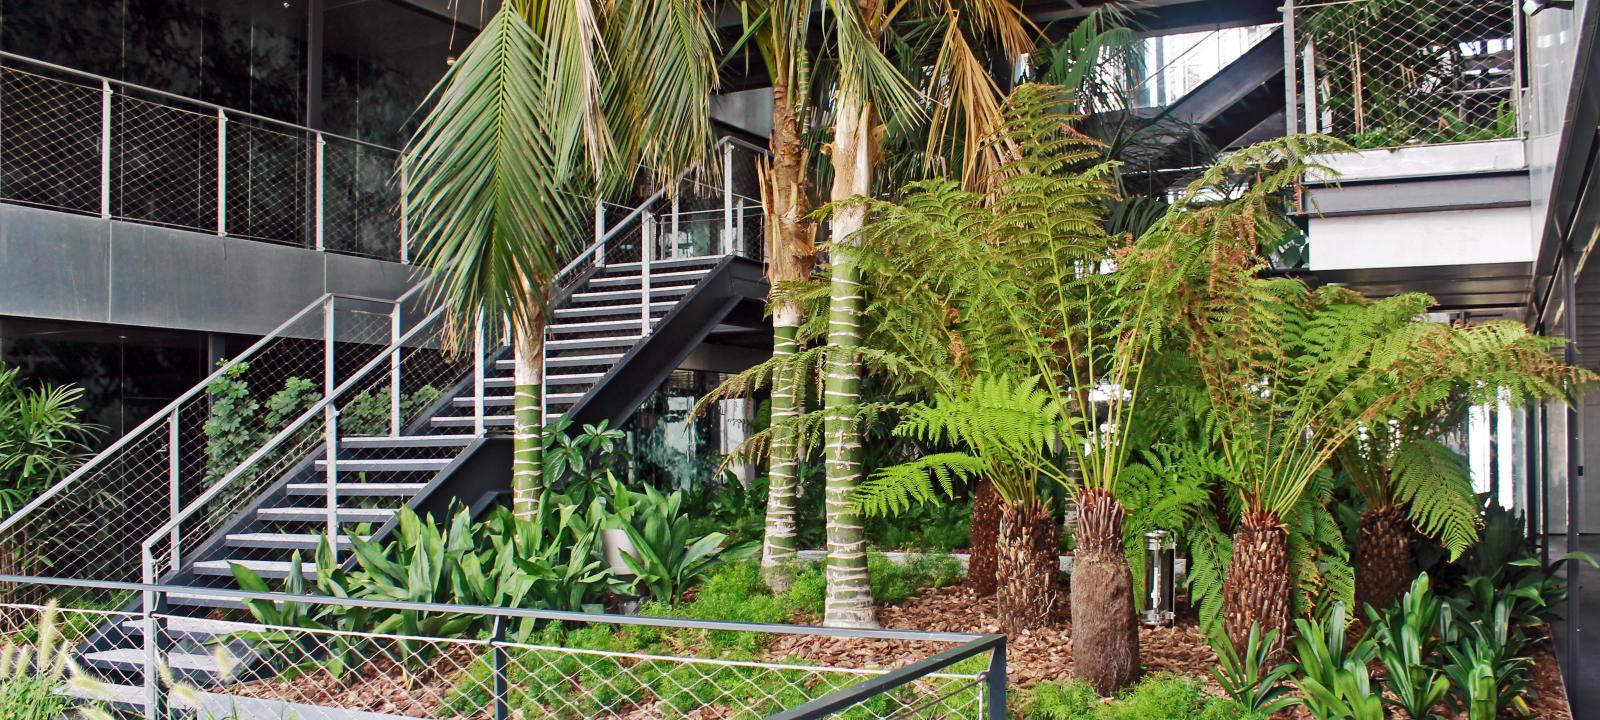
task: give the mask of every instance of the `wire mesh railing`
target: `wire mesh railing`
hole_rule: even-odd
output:
[[[404,262],[408,260],[407,239],[401,217],[397,150],[86,73],[0,51],[0,201],[136,222]]]
[[[347,545],[350,527],[385,524],[394,514],[393,504],[369,507],[370,496],[341,497],[341,464],[351,462],[341,451],[346,436],[400,436],[465,377],[472,363],[449,352],[444,308],[439,308],[414,322],[397,315],[365,320],[346,320],[346,335],[365,339],[333,362],[320,393],[308,387],[291,402],[268,408],[283,418],[261,443],[233,454],[219,476],[200,493],[166,516],[166,521],[141,540],[142,580],[148,583],[172,581],[207,553],[222,554],[217,538],[241,523],[249,524],[248,510],[294,483],[321,491],[275,509],[282,521],[305,526],[311,535],[325,537],[336,558]],[[188,585],[208,585],[205,578],[185,578]],[[231,577],[222,577],[219,584],[232,585]],[[330,345],[326,351],[331,357],[337,348]]]
[[[671,189],[660,189],[623,214],[610,205],[595,208],[594,241],[556,275],[556,287],[563,287],[601,266],[680,258],[737,255],[764,263],[764,223],[755,160],[768,152],[763,148],[732,137],[723,137],[712,147],[711,156],[702,168],[683,173]]]
[[[71,701],[156,719],[177,711],[202,718],[256,717],[337,718],[686,718],[956,718],[1003,720],[1005,716],[1005,642],[1003,636],[777,625],[228,591],[215,591],[247,609],[219,611],[204,619],[161,611],[169,597],[189,590],[164,586],[39,580],[43,602],[0,605],[0,615],[8,618],[0,644],[29,650],[47,642],[72,649],[74,677],[53,679]],[[773,651],[783,636],[825,636],[841,658],[865,658],[848,666],[807,664]],[[873,653],[888,642],[915,649],[895,656],[915,659],[897,667],[872,667]],[[141,610],[107,609],[106,598],[144,597]],[[726,639],[720,652],[703,649],[712,633]],[[53,613],[53,631],[41,631],[46,613]],[[0,575],[0,583],[26,580]]]
[[[111,581],[131,581],[142,577],[139,547],[153,530],[172,521],[182,509],[223,482],[232,471],[269,444],[306,409],[381,355],[412,326],[420,285],[394,301],[330,294],[307,306],[242,353],[221,365],[207,378],[0,523],[0,564],[5,571],[23,575],[49,575]],[[434,350],[403,343],[396,371],[384,376],[386,382],[407,383],[412,393],[419,376],[441,373],[445,363]],[[386,431],[398,424],[395,418],[386,418]]]
[[[1304,131],[1334,134],[1362,149],[1511,138],[1520,135],[1518,112],[1521,78],[1518,38],[1519,8],[1508,0],[1299,0],[1292,4],[1292,41],[1298,68],[1290,68],[1300,107],[1290,116]]]

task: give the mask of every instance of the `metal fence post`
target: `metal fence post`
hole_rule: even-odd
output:
[[[410,264],[409,230],[406,201],[407,193],[407,179],[403,156],[401,156],[398,168],[399,203],[400,263],[405,264]]]
[[[315,133],[314,138],[314,229],[315,249],[321,251],[326,250],[324,229],[325,209],[324,205],[325,171],[324,152],[325,142],[321,133]]]
[[[325,445],[326,521],[327,525],[326,532],[330,552],[336,562],[339,555],[338,543],[340,528],[338,519],[339,497],[337,484],[338,476],[338,411],[333,402],[328,402],[324,407]]]
[[[1315,62],[1315,42],[1309,39],[1301,53],[1301,58],[1304,94],[1304,122],[1303,126],[1308,133],[1318,132],[1320,128],[1320,112],[1318,100],[1319,92],[1317,85]]]
[[[168,445],[169,461],[168,465],[169,487],[169,523],[177,518],[182,509],[180,498],[180,476],[179,411],[175,408],[169,417],[168,426]],[[181,536],[179,526],[175,523],[169,535],[171,567],[175,570],[180,566],[181,553],[180,546]]]
[[[606,254],[604,241],[606,233],[606,225],[604,201],[596,198],[594,208],[594,235],[596,247],[594,258],[594,263],[597,268],[606,266]]]
[[[733,254],[733,212],[733,147],[730,143],[724,145],[722,158],[724,201],[723,244],[722,255]]]
[[[651,285],[650,281],[653,250],[655,217],[652,212],[646,211],[641,215],[641,248],[640,271],[641,303],[641,336],[650,334],[651,298]]]
[[[402,348],[396,347],[391,354],[389,371],[390,391],[390,437],[400,437],[403,419],[402,415],[401,398]],[[397,300],[392,308],[390,320],[390,345],[398,343],[402,336],[402,303]]]
[[[221,236],[227,236],[227,173],[226,168],[227,134],[226,130],[227,119],[223,110],[219,107],[216,112],[217,124],[217,143],[216,174],[217,178],[216,199],[217,206],[216,235]]]
[[[742,196],[737,199],[736,207],[735,248],[734,254],[744,256],[747,247],[745,221],[745,200]]]
[[[1298,98],[1296,84],[1296,49],[1295,0],[1284,0],[1281,10],[1283,18],[1282,27],[1284,38],[1283,59],[1285,71],[1285,112],[1286,132],[1291,135],[1299,132]]]
[[[508,667],[509,663],[505,646],[506,634],[504,616],[495,616],[492,621],[492,638],[490,643],[492,651],[494,711],[495,720],[509,720],[510,716]]]
[[[144,638],[143,678],[144,694],[144,715],[147,720],[166,720],[169,716],[167,704],[167,689],[161,682],[161,671],[165,664],[165,655],[167,648],[164,617],[158,614],[165,611],[165,599],[163,593],[147,590],[143,595],[142,609]]]
[[[111,215],[112,189],[111,185],[112,171],[112,118],[113,92],[109,81],[101,80],[102,95],[101,116],[100,215],[102,219],[110,219]]]
[[[680,229],[680,194],[674,191],[671,200],[670,240],[666,247],[665,256],[670,257],[677,257],[678,246],[681,242]]]
[[[1006,666],[1006,642],[1002,636],[991,652],[989,665],[985,675],[987,703],[987,720],[1007,720],[1007,708],[1006,695],[1007,689]]]
[[[336,301],[336,296],[330,295],[324,305],[324,320],[323,324],[324,346],[323,360],[324,364],[324,383],[323,394],[325,398],[331,396],[336,386],[335,353],[335,337],[336,325],[335,321]]]
[[[480,437],[485,434],[484,408],[485,376],[485,354],[486,350],[485,331],[485,313],[480,309],[476,319],[474,335],[473,401],[474,435]]]

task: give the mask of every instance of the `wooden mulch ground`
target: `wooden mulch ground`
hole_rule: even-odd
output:
[[[897,606],[878,606],[878,620],[884,628],[956,632],[999,633],[993,598],[979,599],[963,586],[927,590]],[[797,658],[818,664],[840,667],[876,668],[900,666],[921,659],[949,646],[934,643],[878,640],[851,640],[810,636],[792,636],[779,639],[768,652],[769,659]],[[1221,693],[1209,676],[1217,658],[1199,631],[1192,616],[1180,618],[1173,627],[1141,628],[1141,660],[1147,674],[1166,671],[1197,677],[1210,692]],[[1042,680],[1066,680],[1072,677],[1070,621],[1062,620],[1046,628],[1007,637],[1007,676],[1014,687],[1030,687]],[[1549,639],[1538,645],[1529,671],[1536,696],[1530,704],[1535,717],[1547,720],[1571,720],[1559,671]],[[1311,718],[1301,709],[1279,714],[1286,719]],[[1404,718],[1398,711],[1390,717]]]

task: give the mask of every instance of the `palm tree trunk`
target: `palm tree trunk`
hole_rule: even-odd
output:
[[[973,491],[973,504],[971,524],[970,553],[967,583],[978,597],[989,597],[996,593],[997,542],[1000,518],[1001,500],[991,480],[983,479],[976,484]]]
[[[1138,628],[1134,610],[1131,571],[1121,545],[1125,510],[1115,496],[1099,491],[1085,491],[1078,499],[1079,509],[1071,587],[1071,604],[1073,615],[1074,672],[1103,696],[1110,696],[1135,682],[1139,676],[1140,660]]]
[[[1370,506],[1364,511],[1357,528],[1355,577],[1356,602],[1358,606],[1370,605],[1380,610],[1386,608],[1410,586],[1412,524],[1403,509],[1390,504]]]
[[[766,214],[768,277],[774,290],[780,282],[807,280],[814,267],[814,225],[807,219],[811,211],[805,171],[805,151],[800,135],[799,121],[790,97],[790,89],[781,74],[773,77],[773,129],[770,141],[771,163],[763,163],[759,175]],[[780,568],[796,558],[795,508],[798,496],[798,436],[792,432],[776,432],[770,445],[769,488],[761,571],[768,587],[777,593],[787,589],[788,577]],[[805,410],[797,376],[780,370],[773,379],[771,407],[773,424],[781,428],[783,422],[794,422]],[[781,360],[797,352],[796,336],[803,319],[803,308],[790,302],[774,308],[774,360]]]
[[[1060,538],[1057,524],[1049,512],[1038,504],[1008,503],[1001,505],[998,529],[995,605],[1002,632],[1011,633],[1046,627],[1054,621],[1059,600],[1058,583]]]
[[[514,339],[514,397],[512,485],[513,489],[513,513],[517,520],[531,521],[536,518],[539,496],[543,488],[543,466],[542,457],[544,413],[541,395],[543,383],[544,322],[536,320],[533,327],[518,329]]]
[[[1291,608],[1291,574],[1288,558],[1286,529],[1278,518],[1267,512],[1245,512],[1234,535],[1234,548],[1224,585],[1224,629],[1236,648],[1245,648],[1252,625],[1259,624],[1263,636],[1274,628],[1280,631],[1280,640],[1288,631]]]
[[[769,484],[763,542],[762,575],[768,587],[776,593],[788,590],[789,578],[783,567],[795,559],[797,550],[795,512],[799,491],[798,483],[797,430],[783,426],[794,421],[800,414],[795,374],[780,370],[774,378],[771,405],[772,422],[776,428],[770,446]],[[794,355],[799,310],[785,305],[774,314],[774,360]]]
[[[855,355],[860,342],[859,316],[864,302],[856,256],[855,235],[864,225],[865,207],[846,207],[832,217],[832,276],[828,333],[830,350],[824,387],[825,437],[825,512],[828,555],[826,568],[827,590],[824,621],[827,625],[849,627],[876,627],[875,613],[871,598],[863,524],[851,497],[862,479],[859,432],[852,416],[859,397],[860,381]],[[835,173],[830,195],[835,202],[871,194],[873,112],[870,104],[849,90],[841,91],[837,107],[832,159]]]

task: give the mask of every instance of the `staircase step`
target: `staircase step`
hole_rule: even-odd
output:
[[[637,318],[641,315],[640,303],[636,302],[630,303],[587,307],[557,308],[554,312],[554,316],[557,321],[573,318],[584,318],[605,317],[615,315],[620,315]],[[652,316],[658,316],[663,315],[675,305],[675,301],[652,302]]]
[[[455,447],[469,445],[478,438],[472,435],[417,435],[413,436],[387,437],[345,437],[340,439],[340,444],[347,449],[370,449],[435,447]]]
[[[234,610],[246,608],[243,603],[232,598],[205,594],[200,592],[192,593],[169,593],[165,596],[168,603],[175,606],[216,609]]]
[[[125,673],[142,673],[146,658],[144,650],[140,648],[120,648],[80,654],[79,664],[90,668],[119,671]],[[178,674],[193,677],[199,675],[216,677],[224,674],[224,666],[214,654],[168,652],[165,659],[167,667]],[[230,660],[225,660],[228,671],[240,667],[238,658],[224,650]]]
[[[638,331],[642,326],[641,318],[636,314],[629,318],[605,321],[556,323],[549,326],[550,332],[554,334],[592,332],[620,332],[629,333]]]
[[[425,458],[423,459],[342,459],[337,462],[337,469],[341,472],[438,472],[449,466],[453,459],[449,458]],[[315,468],[320,471],[327,467],[327,460],[316,460]]]
[[[653,287],[659,284],[663,286],[675,285],[683,283],[696,283],[708,274],[706,270],[691,270],[656,272],[653,265],[650,280]],[[588,287],[595,288],[637,287],[640,283],[641,277],[636,272],[632,274],[614,274],[608,273],[602,277],[592,278],[588,281]]]
[[[261,626],[252,624],[190,617],[175,616],[166,618],[165,634],[186,639],[205,640],[215,637],[259,630]],[[132,637],[143,637],[145,622],[140,619],[132,619],[121,623],[124,630]]]
[[[427,483],[388,483],[342,482],[337,484],[337,492],[340,497],[411,497],[427,488]],[[287,493],[292,496],[312,496],[325,497],[327,488],[325,483],[293,483],[287,486]]]
[[[326,522],[328,512],[326,508],[309,507],[305,508],[287,507],[279,508],[264,508],[257,511],[257,517],[264,521],[291,522]],[[384,522],[394,517],[398,510],[383,508],[338,508],[336,512],[336,521],[342,523]]]
[[[596,353],[596,354],[550,357],[546,358],[545,366],[549,368],[558,367],[574,367],[612,365],[623,357],[625,353]],[[497,361],[497,369],[512,369],[512,361]]]
[[[470,416],[460,416],[458,417],[434,417],[429,420],[436,427],[443,427],[454,428],[465,427],[469,428],[474,426],[474,418]],[[497,415],[495,416],[485,416],[484,421],[485,427],[512,427],[514,418],[508,415]]]
[[[240,548],[315,551],[326,536],[324,533],[308,534],[274,533],[241,533],[225,535],[225,544],[230,547]],[[349,536],[338,536],[338,542],[341,547],[347,547],[351,545]]]
[[[626,348],[631,347],[639,342],[644,336],[633,334],[609,337],[562,340],[551,340],[546,343],[547,349],[553,352],[557,351],[591,349],[608,348]]]
[[[484,387],[488,389],[494,389],[513,388],[515,384],[515,380],[514,376],[504,376],[500,377],[486,377],[484,381]]]
[[[570,301],[576,303],[632,302],[636,304],[641,294],[638,289],[626,290],[594,291],[575,293],[570,297]],[[686,295],[695,285],[681,285],[662,287],[657,287],[653,285],[651,289],[652,305],[656,298],[667,297],[681,297]]]
[[[546,405],[569,405],[574,404],[584,397],[587,393],[554,393],[546,395]]]
[[[197,562],[193,566],[194,572],[200,575],[226,577],[233,577],[232,566],[236,564],[254,571],[262,577],[268,579],[283,579],[288,577],[293,568],[293,563],[284,561],[239,560],[233,561],[223,560]],[[301,568],[306,578],[316,577],[316,565],[312,562],[301,562]]]
[[[699,267],[708,270],[715,266],[725,255],[714,255],[660,259],[652,260],[651,265],[652,269],[665,268]],[[601,269],[604,274],[635,274],[639,272],[640,262],[615,263],[607,264]]]
[[[515,398],[511,396],[484,397],[484,407],[489,408],[506,407],[510,407],[514,406]],[[460,408],[473,408],[474,404],[475,396],[457,397],[452,399],[453,406]]]
[[[586,385],[591,385],[605,376],[604,372],[583,373],[556,375],[550,375],[546,377],[545,382],[546,387],[562,387]]]

